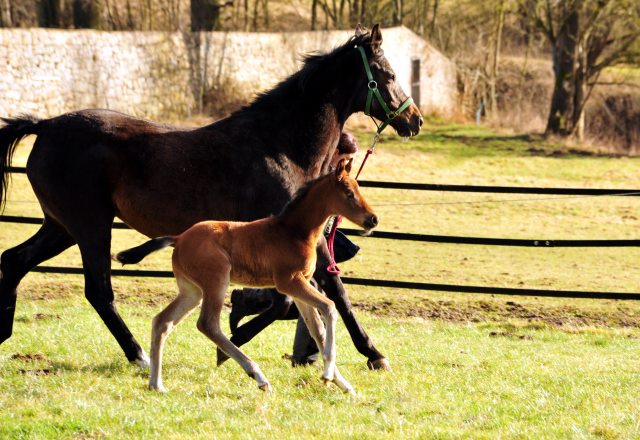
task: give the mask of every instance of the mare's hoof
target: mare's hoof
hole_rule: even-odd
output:
[[[146,354],[145,354],[143,358],[130,361],[131,364],[139,368],[144,371],[145,370],[149,369],[150,365],[150,360]]]
[[[388,361],[386,358],[381,358],[376,360],[372,361],[371,360],[367,361],[367,367],[371,370],[379,370],[391,372],[392,370]]]
[[[231,358],[221,350],[218,347],[217,349],[217,365],[218,367],[222,365],[223,363],[229,359]]]
[[[269,383],[268,382],[264,384],[259,386],[259,389],[266,392],[272,392],[272,389]]]

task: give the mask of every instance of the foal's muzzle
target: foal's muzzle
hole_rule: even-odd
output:
[[[379,222],[379,217],[375,214],[371,214],[364,222],[364,226],[367,231],[373,229],[377,226]]]

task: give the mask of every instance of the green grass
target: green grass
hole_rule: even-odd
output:
[[[165,396],[146,390],[147,374],[130,366],[115,341],[83,297],[83,277],[30,273],[20,286],[13,337],[0,346],[0,438],[316,438],[640,438],[639,367],[640,306],[636,302],[508,297],[347,286],[364,328],[393,365],[393,374],[369,372],[340,322],[338,330],[338,364],[359,395],[353,398],[321,386],[320,371],[314,368],[293,369],[281,357],[292,345],[294,322],[278,322],[244,347],[270,380],[276,392],[267,396],[231,361],[216,369],[214,345],[196,331],[194,315],[170,335],[165,350]],[[405,143],[395,136],[385,135],[363,172],[362,179],[428,183],[613,188],[640,188],[639,159],[602,157],[529,136],[511,136],[478,128],[431,121],[419,136]],[[538,249],[415,243],[356,237],[362,249],[357,258],[341,265],[346,276],[466,285],[636,292],[640,283],[640,274],[636,248]],[[366,189],[362,190],[381,216],[381,230],[447,235],[550,239],[597,239],[636,238],[640,219],[637,198],[612,197],[557,199],[539,196],[473,194]],[[113,282],[120,312],[142,345],[148,348],[151,318],[176,295],[173,279],[114,278]],[[42,216],[24,175],[15,175],[6,215]],[[36,226],[1,223],[0,250],[17,245],[38,230]],[[115,230],[112,249],[117,252],[146,239],[133,231]],[[170,250],[146,258],[139,268],[170,270]],[[80,255],[74,247],[45,265],[80,266]],[[13,165],[25,165],[30,143],[24,142]],[[363,147],[371,141],[370,132],[355,132]],[[12,358],[17,354],[41,355],[37,360]]]

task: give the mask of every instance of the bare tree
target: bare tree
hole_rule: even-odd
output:
[[[0,0],[0,27],[12,27],[11,12],[11,7],[10,0]]]
[[[603,69],[623,61],[629,57],[634,45],[640,37],[640,5],[634,0],[539,0],[533,16],[537,27],[541,30],[551,44],[555,79],[555,83],[546,132],[566,136],[574,134],[581,138],[584,125],[584,107],[599,76]]]

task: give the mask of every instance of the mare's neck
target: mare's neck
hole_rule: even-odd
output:
[[[330,216],[334,215],[329,204],[330,176],[328,175],[315,182],[299,200],[295,200],[292,204],[279,218],[282,224],[295,236],[306,241],[310,241],[315,246],[323,231],[325,225]]]
[[[357,51],[352,51],[339,58],[335,63],[320,68],[310,76],[303,88],[299,84],[299,73],[280,83],[275,89],[260,97],[245,110],[264,135],[263,140],[266,154],[273,152],[283,154],[305,172],[305,180],[310,180],[328,172],[331,159],[339,140],[342,129],[348,117],[356,111],[354,100],[362,66]]]

